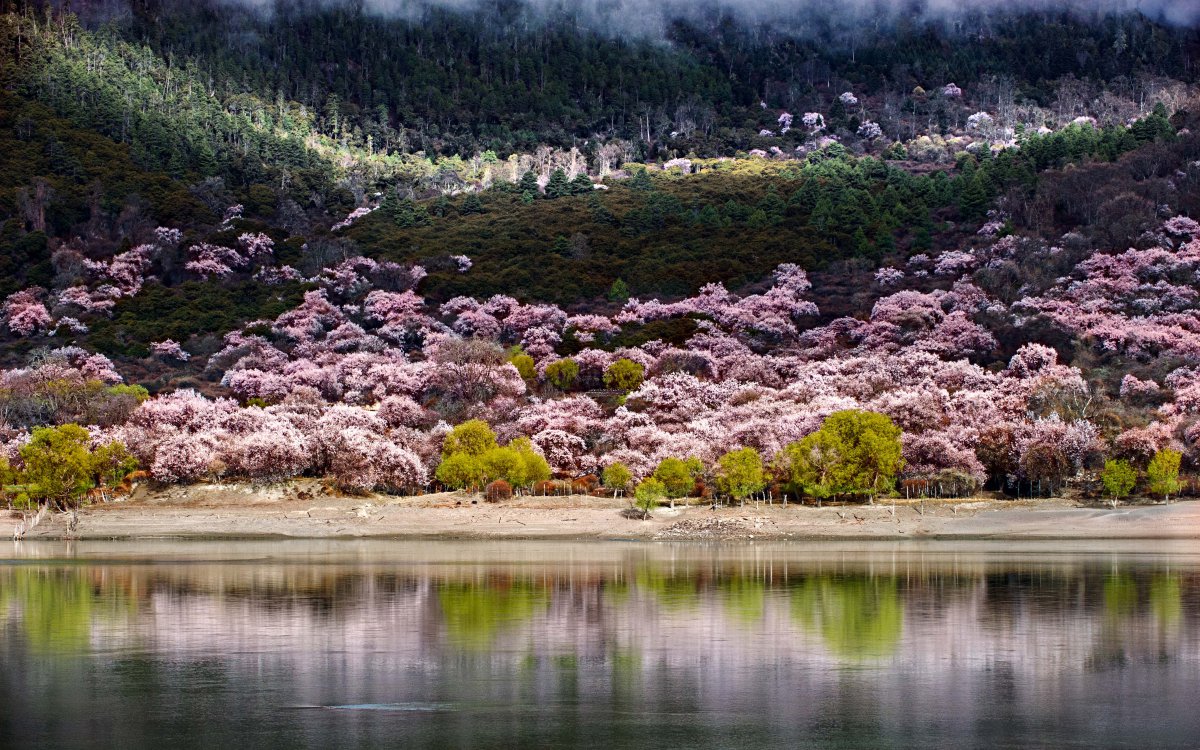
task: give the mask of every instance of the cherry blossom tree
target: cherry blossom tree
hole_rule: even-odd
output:
[[[171,339],[167,339],[162,341],[152,343],[150,348],[155,355],[166,359],[173,359],[184,362],[188,361],[191,355],[183,349],[179,343]]]
[[[7,297],[2,308],[6,323],[10,331],[17,336],[28,337],[48,329],[52,320],[50,313],[40,298],[44,291],[37,286],[11,294]]]

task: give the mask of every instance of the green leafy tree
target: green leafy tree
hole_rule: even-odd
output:
[[[787,447],[781,461],[791,483],[818,498],[842,495],[866,495],[871,502],[880,493],[891,488],[902,465],[901,430],[884,414],[856,410],[844,410],[828,416],[818,431]]]
[[[601,474],[601,480],[603,485],[607,488],[616,491],[623,491],[628,485],[632,479],[632,473],[622,462],[615,462],[604,468]]]
[[[138,467],[138,462],[123,443],[117,440],[95,448],[92,455],[94,479],[99,483],[107,486],[117,484]]]
[[[453,489],[468,489],[481,486],[485,476],[485,471],[480,458],[463,452],[445,456],[436,470],[435,475],[439,482]]]
[[[1180,490],[1179,471],[1181,456],[1180,452],[1169,449],[1161,449],[1152,458],[1147,468],[1148,489],[1151,494],[1164,496],[1164,501],[1169,501],[1171,495],[1176,493]]]
[[[519,451],[510,446],[493,448],[482,454],[479,459],[484,475],[484,482],[503,480],[515,487],[526,485],[526,464]]]
[[[6,456],[0,456],[0,501],[10,501],[10,493],[12,489],[11,485],[17,484],[17,473],[11,466],[10,462]]]
[[[442,449],[443,457],[461,453],[471,456],[477,457],[498,446],[495,434],[485,421],[476,419],[458,424],[445,438]]]
[[[64,508],[77,504],[86,491],[95,486],[96,465],[89,448],[90,436],[87,430],[75,424],[67,424],[55,427],[41,427],[33,429],[30,441],[19,450],[24,467],[21,478],[31,499]]]
[[[1129,462],[1124,460],[1106,460],[1101,476],[1101,480],[1115,507],[1120,499],[1127,497],[1132,491],[1137,481],[1137,472]]]
[[[628,301],[630,294],[627,284],[622,279],[618,278],[612,284],[608,293],[608,299],[613,302],[618,302],[622,303]]]
[[[724,454],[718,461],[717,476],[718,489],[733,498],[744,502],[745,498],[754,493],[762,490],[766,483],[766,478],[762,460],[757,450],[750,446]]]
[[[629,392],[636,389],[643,381],[645,372],[644,367],[640,364],[625,358],[621,358],[612,363],[604,372],[603,379],[605,387],[625,392]]]
[[[652,510],[657,507],[666,496],[666,490],[662,482],[657,479],[651,477],[641,481],[635,489],[636,506],[643,511],[643,517],[648,518]]]
[[[524,484],[530,485],[550,479],[552,475],[552,471],[546,459],[534,449],[532,442],[528,437],[523,436],[511,440],[507,447],[517,452],[523,464]]]
[[[570,389],[577,379],[579,374],[579,366],[575,361],[569,358],[564,358],[547,365],[545,372],[546,380],[557,388],[564,391]]]
[[[653,477],[661,482],[673,508],[675,499],[686,497],[690,494],[695,484],[693,475],[687,463],[679,458],[669,457],[662,460],[653,473]]]

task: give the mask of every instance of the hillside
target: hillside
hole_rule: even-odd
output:
[[[757,486],[865,497],[880,491],[969,494],[985,484],[1013,492],[1054,493],[1070,481],[1096,496],[1105,460],[1129,462],[1142,490],[1155,492],[1153,461],[1181,461],[1185,478],[1200,465],[1200,296],[1200,146],[1195,27],[1145,15],[981,14],[866,30],[851,26],[785,31],[730,16],[680,15],[657,38],[597,32],[581,16],[500,2],[457,11],[429,4],[416,17],[379,15],[356,4],[277,6],[269,13],[236,3],[83,3],[79,15],[37,3],[0,3],[0,295],[5,297],[0,413],[8,465],[27,472],[36,429],[78,423],[90,429],[84,453],[113,449],[82,485],[142,468],[160,482],[326,476],[346,491],[549,481],[591,476],[619,461],[640,481],[669,460],[689,460],[685,491],[730,492],[726,457],[751,448],[763,467]],[[805,480],[799,450],[831,414],[882,413],[897,430],[896,485],[872,489]],[[493,432],[458,459],[451,425],[483,419]]]

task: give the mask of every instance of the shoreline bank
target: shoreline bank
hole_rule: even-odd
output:
[[[1200,503],[1187,501],[1164,505],[1086,506],[1064,499],[1025,501],[974,499],[822,507],[760,504],[712,509],[707,505],[661,507],[646,521],[629,512],[627,500],[584,496],[515,498],[501,503],[487,503],[476,496],[448,493],[410,497],[373,496],[355,497],[333,495],[316,483],[293,483],[274,487],[239,485],[199,485],[152,491],[142,488],[126,500],[87,507],[76,512],[72,529],[71,514],[54,514],[26,533],[24,539],[151,539],[155,538],[230,539],[311,538],[625,540],[761,540],[1034,539],[1200,539]],[[19,518],[12,515],[0,532],[8,536]]]

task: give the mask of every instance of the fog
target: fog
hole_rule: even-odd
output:
[[[646,36],[661,34],[667,23],[676,18],[701,23],[725,15],[745,22],[801,31],[829,24],[837,26],[859,24],[879,27],[899,21],[954,24],[981,13],[1010,13],[1016,11],[1066,11],[1079,18],[1088,19],[1137,11],[1151,18],[1176,25],[1200,24],[1200,0],[507,0],[513,4],[521,3],[533,17],[568,16],[598,31]],[[418,18],[431,7],[467,12],[498,5],[497,0],[305,0],[306,5],[344,5],[354,1],[369,12],[389,17]],[[271,14],[277,7],[299,5],[289,0],[218,0]]]
[[[1087,21],[1108,15],[1138,12],[1154,20],[1181,26],[1200,26],[1200,0],[208,0],[217,3],[244,8],[266,16],[306,9],[355,5],[376,16],[417,21],[432,8],[466,13],[504,8],[504,16],[518,24],[535,24],[550,18],[573,20],[580,27],[603,34],[650,38],[664,36],[671,21],[681,19],[703,26],[725,16],[747,24],[803,36],[827,30],[853,31],[857,26],[882,31],[897,23],[934,23],[966,31],[975,30],[982,17],[1025,11],[1062,11]],[[110,18],[128,11],[128,0],[50,0],[94,17]],[[161,12],[170,13],[171,7],[188,8],[191,0],[159,0]],[[142,7],[155,6],[155,0],[141,0]]]

